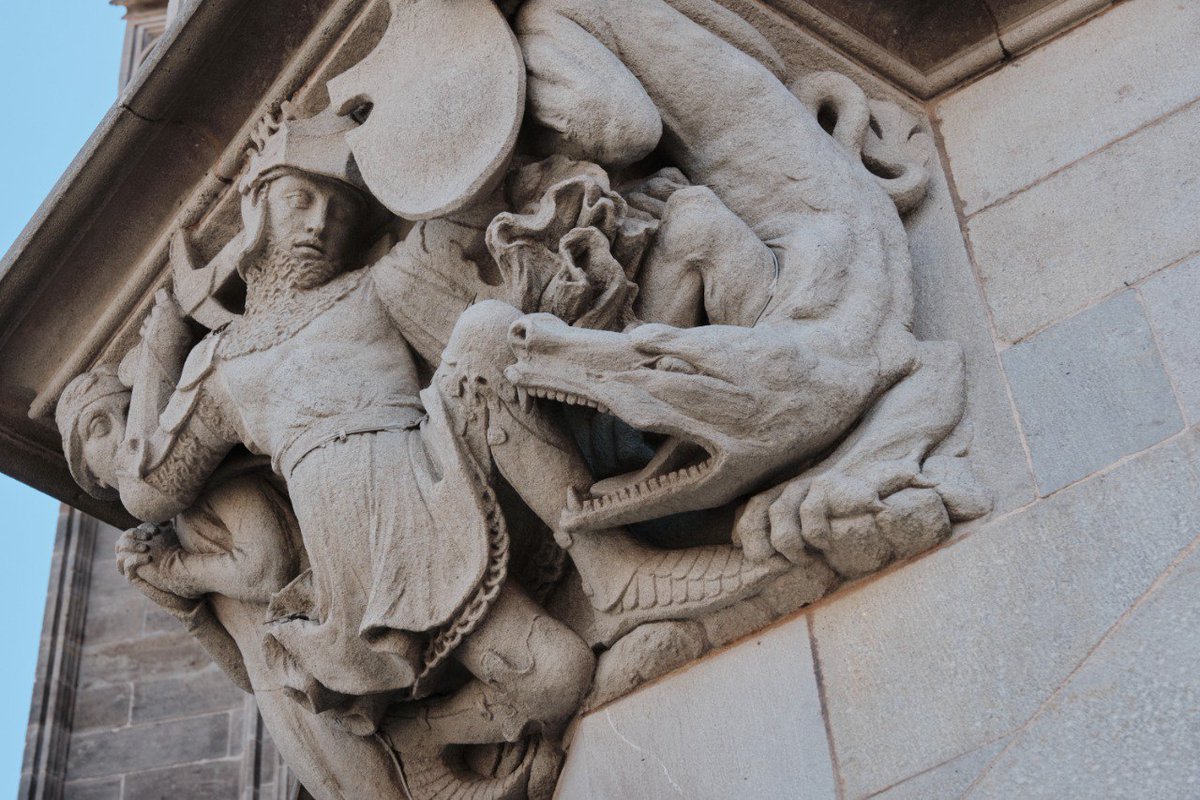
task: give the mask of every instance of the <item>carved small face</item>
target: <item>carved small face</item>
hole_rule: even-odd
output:
[[[360,214],[360,205],[350,190],[331,180],[294,172],[288,172],[272,181],[267,188],[269,238],[275,247],[302,261],[324,262],[339,265],[344,262],[353,243],[353,236]]]
[[[117,488],[118,450],[125,436],[124,407],[122,403],[101,400],[93,403],[85,409],[80,418],[78,432],[82,442],[83,459],[87,469],[103,488]]]

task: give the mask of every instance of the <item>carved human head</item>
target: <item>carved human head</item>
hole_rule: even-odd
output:
[[[292,168],[280,168],[261,187],[266,218],[266,243],[268,250],[302,262],[310,262],[316,267],[322,263],[330,265],[336,271],[351,256],[359,226],[364,216],[365,202],[361,195],[344,183],[319,175]]]
[[[277,114],[268,116],[260,123],[239,188],[243,196],[242,215],[246,229],[245,250],[238,269],[244,276],[246,267],[265,252],[314,263],[342,266],[351,255],[370,221],[377,220],[380,209],[368,192],[343,135],[355,126],[354,120],[326,111],[306,119],[290,118],[291,110],[287,105]]]
[[[117,495],[118,452],[125,435],[126,420],[130,401],[130,390],[119,380],[115,366],[102,366],[77,377],[67,385],[56,406],[55,419],[62,437],[64,451],[72,477],[89,494],[99,499],[115,499]]]

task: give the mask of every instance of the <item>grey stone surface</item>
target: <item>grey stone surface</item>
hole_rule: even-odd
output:
[[[1178,392],[1189,423],[1200,422],[1200,314],[1196,311],[1200,298],[1200,259],[1193,258],[1150,279],[1140,289],[1164,362]]]
[[[1026,730],[1022,731],[967,797],[973,800],[1004,800],[1015,797],[1050,800],[1196,798],[1200,793],[1200,599],[1200,555],[1193,551],[1170,575],[1090,657]]]
[[[132,720],[133,724],[185,716],[194,716],[208,712],[234,710],[240,711],[245,694],[232,683],[228,676],[214,664],[205,669],[191,674],[154,681],[135,681],[132,708]]]
[[[229,714],[213,714],[200,717],[141,725],[118,730],[73,735],[71,743],[71,756],[67,774],[68,780],[97,777],[133,771],[153,769],[177,763],[224,758],[228,752]]]
[[[93,729],[122,727],[130,722],[130,687],[127,683],[82,690],[76,694],[72,729],[81,732]]]
[[[969,444],[973,466],[995,498],[995,515],[1028,503],[1034,496],[1034,485],[1001,366],[990,332],[983,300],[971,266],[948,187],[940,165],[933,164],[928,198],[906,220],[913,262],[916,309],[914,332],[923,339],[950,339],[964,347],[967,379],[967,425],[957,432],[945,446]]]
[[[969,215],[1200,96],[1200,62],[1195,57],[1195,43],[1200,37],[1200,5],[1176,0],[1136,0],[1116,8],[938,102],[935,108],[960,197]]]
[[[126,775],[124,794],[125,800],[199,800],[233,799],[238,797],[241,762],[236,759],[193,764],[187,764]]]
[[[595,798],[722,800],[735,797],[820,799],[837,797],[810,651],[807,622],[802,617],[746,641],[584,717],[574,737],[556,796],[557,800],[591,800]]]
[[[858,799],[1006,735],[1027,720],[1200,530],[1198,437],[1190,432],[1129,461],[1110,472],[1067,489],[1029,509],[984,526],[961,541],[819,606],[812,614],[817,656],[836,756],[847,797]]]
[[[1003,360],[1029,446],[1040,491],[1045,495],[1177,432],[1184,423],[1141,306],[1131,290],[1070,318],[1003,352]]]
[[[122,779],[118,777],[93,780],[72,781],[67,783],[63,787],[63,800],[122,800]]]
[[[107,643],[93,648],[86,645],[80,670],[79,685],[83,688],[131,682],[138,679],[151,680],[158,678],[191,674],[199,671],[211,664],[211,658],[193,638],[183,631],[175,633],[159,634]]]
[[[1141,130],[1005,202],[969,219],[968,230],[1000,340],[1010,343],[1199,250],[1200,236],[1194,221],[1200,216],[1200,193],[1195,188],[1200,169],[1200,150],[1194,147],[1195,132],[1200,124],[1200,106],[1194,106]]]
[[[965,791],[1003,748],[1003,740],[979,748],[903,781],[873,796],[878,800],[959,800]]]

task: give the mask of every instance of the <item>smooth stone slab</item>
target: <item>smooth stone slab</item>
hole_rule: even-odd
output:
[[[1190,424],[1200,420],[1200,316],[1197,312],[1197,306],[1200,301],[1200,259],[1194,258],[1147,281],[1141,288],[1141,293],[1167,369],[1179,393],[1186,417]]]
[[[1004,746],[1005,739],[977,749],[946,763],[919,774],[873,796],[877,800],[957,800],[962,797],[963,793],[995,758]]]
[[[215,800],[219,798],[234,798],[238,797],[240,771],[242,767],[241,760],[226,760],[184,765],[126,775],[125,780],[125,797],[143,800]]]
[[[1200,4],[1175,0],[1141,0],[1125,3],[944,99],[935,109],[965,212],[971,214],[1200,96],[1200,59],[1196,58],[1196,42],[1200,40]]]
[[[999,338],[1006,343],[1015,341],[1200,250],[1200,197],[1196,176],[1200,174],[1200,106],[1194,106],[1145,129],[1084,160],[1007,201],[969,219],[968,230]]]
[[[1170,576],[1089,659],[1045,710],[1002,756],[967,797],[976,800],[1099,798],[1200,798],[1200,560],[1200,555],[1194,552]]]
[[[722,800],[733,797],[814,800],[837,797],[828,745],[812,663],[807,620],[800,618],[768,631],[586,716],[576,731],[555,797],[559,800],[596,800],[603,798]]]
[[[1200,445],[1192,431],[1089,481],[1068,488],[1033,507],[980,528],[961,541],[820,605],[811,613],[827,714],[846,798],[861,798],[1004,736],[1021,726],[1071,673],[1108,630],[1200,531]]]
[[[174,764],[225,757],[228,751],[229,714],[214,714],[206,716],[136,726],[113,731],[107,731],[71,736],[68,780],[105,776],[128,771],[154,769]]]
[[[1046,495],[1129,454],[1137,452],[1179,431],[1184,424],[1146,319],[1132,290],[1085,311],[1004,352],[1003,361],[1029,445],[1040,491]]]

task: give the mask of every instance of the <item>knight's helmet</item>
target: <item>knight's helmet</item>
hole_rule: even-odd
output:
[[[268,114],[258,124],[247,152],[246,167],[238,186],[242,199],[243,234],[241,251],[237,258],[239,274],[243,271],[246,258],[262,246],[267,222],[262,200],[263,190],[274,178],[291,171],[330,179],[350,188],[362,202],[367,232],[377,225],[387,214],[371,195],[359,171],[345,136],[357,123],[349,116],[337,116],[331,106],[313,117],[296,119],[290,103],[284,103],[278,112]]]
[[[238,185],[243,228],[207,265],[201,266],[185,232],[178,231],[172,243],[171,258],[175,281],[175,294],[186,314],[212,330],[232,320],[235,314],[215,298],[225,293],[266,244],[267,218],[264,189],[275,178],[290,171],[316,176],[334,181],[348,188],[362,203],[363,221],[359,228],[364,247],[369,244],[373,233],[392,217],[390,213],[368,192],[344,134],[357,125],[350,116],[338,116],[331,107],[309,118],[297,119],[290,103],[284,103],[280,109],[264,116],[253,132],[246,153],[246,164]]]
[[[239,189],[245,195],[287,169],[329,178],[346,184],[365,195],[369,193],[357,167],[344,134],[357,126],[351,116],[337,116],[329,106],[325,111],[306,119],[296,119],[291,103],[284,103],[278,111],[265,115],[252,135],[252,143],[248,149],[246,169],[239,183]]]

